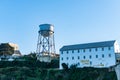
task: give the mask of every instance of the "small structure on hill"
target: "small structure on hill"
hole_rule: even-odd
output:
[[[15,58],[17,58],[21,56],[21,54],[19,50],[18,45],[13,43],[1,43],[0,46],[0,60],[5,60],[9,61],[10,59],[10,61],[14,59]]]
[[[41,61],[42,62],[51,62],[52,58],[55,57],[55,52],[56,54],[55,50],[55,46],[54,35],[54,26],[50,24],[42,24],[40,25],[39,26],[40,30],[38,31],[39,35],[38,35],[37,50],[36,51],[37,59]]]

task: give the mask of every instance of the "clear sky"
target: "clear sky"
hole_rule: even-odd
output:
[[[0,0],[0,43],[3,43],[10,42],[18,44],[21,52],[23,53],[21,54],[27,54],[31,52],[36,51],[37,41],[39,26],[40,24],[49,23],[54,25],[55,31],[55,40],[56,50],[58,54],[60,48],[64,45],[76,44],[94,42],[112,40],[116,40],[120,43],[120,0]]]

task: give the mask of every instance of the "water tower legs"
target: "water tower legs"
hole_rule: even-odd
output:
[[[38,37],[37,48],[36,52],[37,54],[37,59],[41,61],[42,62],[51,62],[52,57],[55,55],[55,48],[54,35],[53,26],[52,26],[48,24],[42,24],[44,25],[40,25],[40,29],[38,33],[39,33]]]

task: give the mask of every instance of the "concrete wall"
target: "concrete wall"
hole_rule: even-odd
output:
[[[117,80],[120,80],[120,64],[115,67],[115,71],[117,76]]]

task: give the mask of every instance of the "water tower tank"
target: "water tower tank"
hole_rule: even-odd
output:
[[[54,26],[50,24],[41,24],[40,26],[39,24],[40,30],[40,34],[45,37],[47,37],[53,34],[54,32]]]

